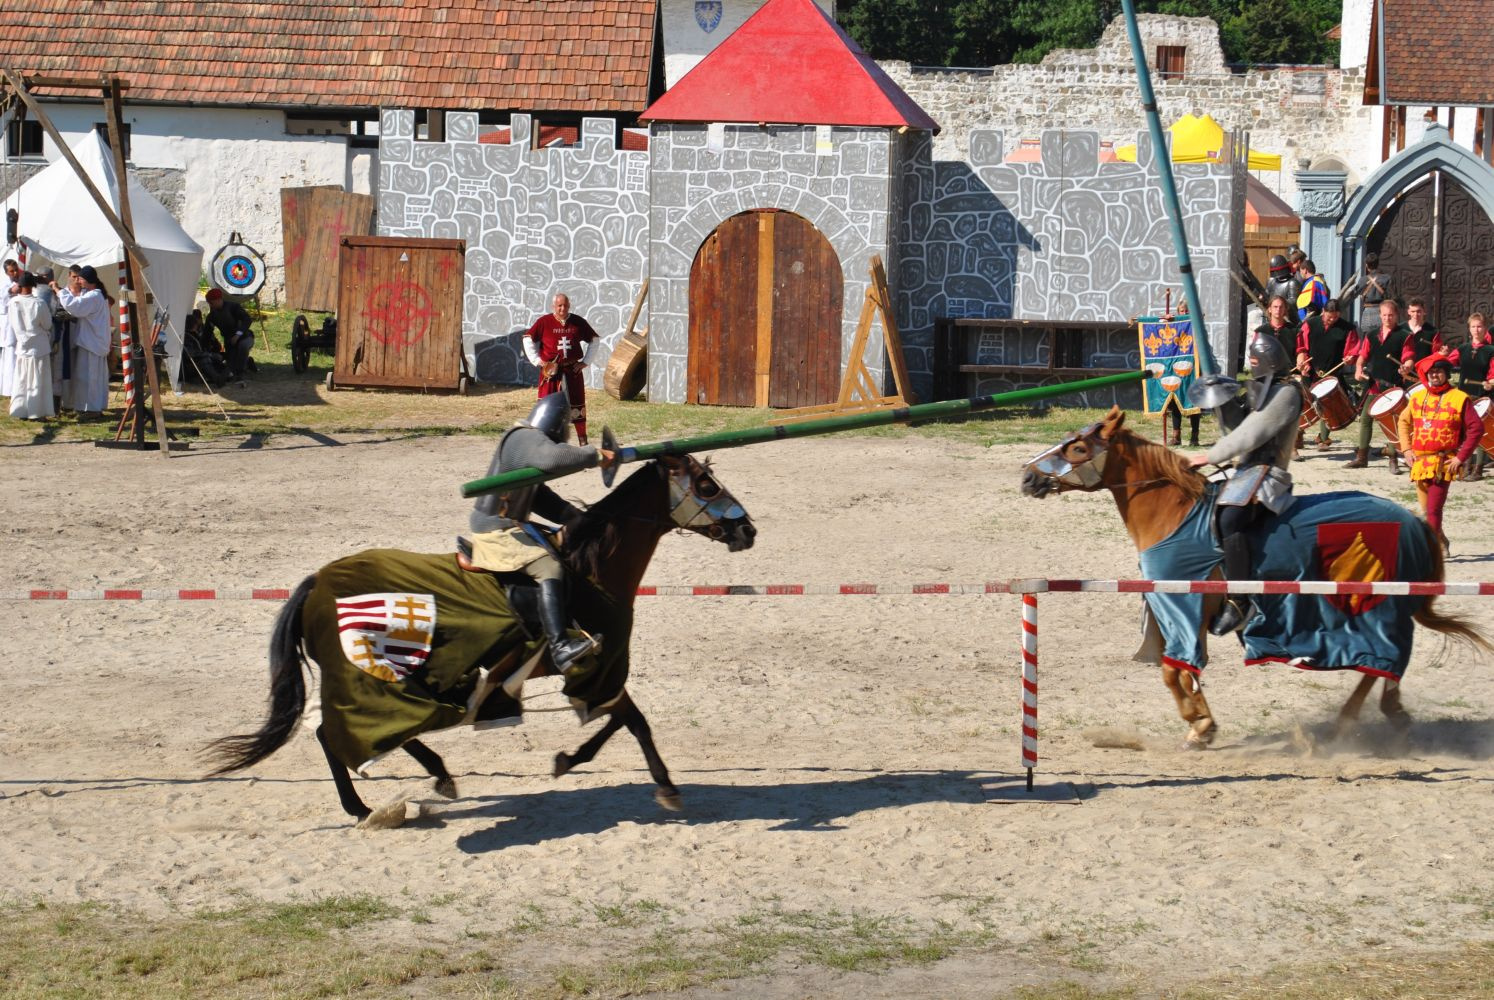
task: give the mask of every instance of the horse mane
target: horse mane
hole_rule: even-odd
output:
[[[1207,480],[1190,465],[1185,457],[1164,445],[1153,442],[1125,428],[1121,428],[1113,436],[1114,441],[1123,445],[1132,456],[1131,467],[1134,471],[1130,477],[1133,482],[1146,479],[1160,479],[1175,485],[1190,499],[1196,500],[1202,497],[1205,491]]]
[[[593,580],[598,580],[602,564],[616,549],[619,539],[619,517],[636,511],[642,505],[644,492],[660,483],[655,460],[640,467],[605,496],[590,506],[583,506],[583,515],[566,526],[562,559],[570,571],[579,573]]]

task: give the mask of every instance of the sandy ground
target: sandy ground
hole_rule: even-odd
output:
[[[1012,794],[1019,781],[1018,601],[1006,596],[640,598],[631,686],[685,795],[683,815],[659,812],[635,747],[623,733],[593,765],[555,782],[550,757],[583,739],[567,713],[534,715],[522,728],[435,735],[463,793],[398,832],[351,831],[312,737],[304,731],[272,759],[237,779],[204,782],[194,752],[210,738],[255,727],[266,695],[264,652],[275,602],[6,602],[7,704],[0,730],[0,895],[114,902],[154,915],[257,899],[280,901],[359,891],[430,905],[426,939],[458,938],[470,926],[506,927],[537,906],[560,921],[598,904],[663,903],[675,928],[705,927],[775,909],[897,918],[913,928],[985,930],[991,948],[875,979],[808,968],[700,991],[700,995],[988,995],[1022,983],[1086,977],[1159,986],[1213,974],[1250,974],[1269,965],[1490,938],[1494,674],[1486,657],[1439,657],[1440,639],[1421,638],[1404,690],[1415,725],[1400,743],[1373,709],[1348,745],[1318,741],[1357,676],[1242,666],[1236,648],[1218,644],[1206,686],[1223,731],[1214,751],[1183,752],[1181,724],[1153,668],[1132,663],[1140,604],[1136,596],[1051,595],[1041,599],[1042,757],[1036,801]],[[325,561],[367,546],[447,551],[468,510],[456,487],[486,468],[492,439],[400,437],[332,440],[290,436],[199,444],[169,460],[78,445],[0,448],[7,500],[0,589],[292,586]],[[759,544],[738,555],[697,536],[665,538],[646,583],[976,583],[1024,576],[1134,577],[1137,562],[1109,498],[1071,495],[1039,501],[1018,496],[1016,469],[1037,447],[989,448],[912,438],[811,438],[717,454],[714,467],[755,518]],[[1491,579],[1492,483],[1456,486],[1449,512],[1453,579]],[[1411,503],[1408,484],[1382,467],[1352,473],[1339,450],[1298,464],[1302,490],[1363,486]],[[427,793],[413,762],[398,756],[360,786],[371,803]],[[595,473],[564,484],[580,500],[601,494]],[[1490,621],[1486,604],[1451,602]]]

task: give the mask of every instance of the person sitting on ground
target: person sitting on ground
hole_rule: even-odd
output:
[[[185,356],[188,360],[190,373],[200,378],[208,387],[219,387],[231,380],[228,367],[216,338],[204,328],[203,319],[199,310],[194,309],[187,314],[183,339]]]
[[[210,337],[215,329],[221,334],[231,379],[243,383],[246,371],[254,370],[250,352],[255,342],[250,315],[242,306],[235,302],[228,301],[221,289],[213,288],[208,290],[205,296],[209,311],[203,322],[204,334]]]

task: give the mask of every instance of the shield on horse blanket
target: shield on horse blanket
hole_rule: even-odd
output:
[[[1432,579],[1433,558],[1423,525],[1415,515],[1392,501],[1362,493],[1346,491],[1299,497],[1283,515],[1266,515],[1251,533],[1256,580],[1417,581]],[[1252,595],[1257,610],[1242,632],[1246,664],[1281,662],[1308,669],[1353,669],[1399,679],[1409,663],[1414,625],[1412,617],[1427,599],[1420,596],[1332,596],[1301,594]],[[1141,570],[1148,579],[1207,579],[1223,558],[1212,533],[1212,517],[1218,484],[1212,485],[1174,534],[1141,553]],[[1197,672],[1207,664],[1207,656],[1202,635],[1203,594],[1145,594],[1149,626],[1160,628],[1163,663]]]
[[[518,717],[521,709],[511,690],[482,683],[485,671],[494,671],[499,682],[537,656],[542,639],[532,638],[509,604],[498,579],[491,574],[461,570],[453,554],[419,554],[396,550],[370,550],[332,562],[319,571],[303,612],[303,629],[309,654],[321,668],[323,726],[334,755],[356,770],[422,733],[460,724]],[[584,717],[616,700],[627,680],[632,612],[583,578],[570,575],[572,613],[592,631],[603,635],[603,646],[592,667],[568,675],[563,689]]]

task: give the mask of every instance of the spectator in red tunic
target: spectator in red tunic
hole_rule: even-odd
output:
[[[523,339],[524,350],[529,362],[540,370],[538,397],[543,398],[553,393],[564,391],[571,405],[571,419],[576,429],[578,444],[587,445],[584,373],[588,345],[596,339],[596,333],[583,317],[571,314],[569,297],[562,292],[554,296],[552,312],[539,318],[529,329]]]

